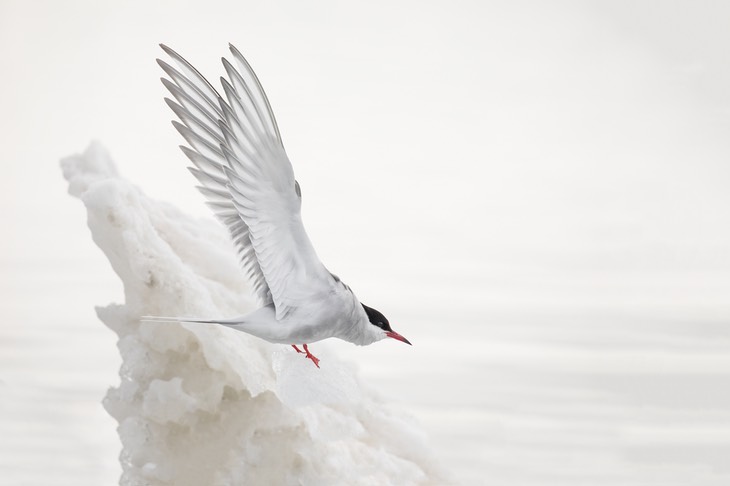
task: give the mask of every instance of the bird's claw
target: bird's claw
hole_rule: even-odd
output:
[[[320,368],[319,364],[318,364],[320,360],[310,353],[306,353],[306,358],[311,359],[314,364],[317,368]]]
[[[309,352],[308,347],[305,343],[303,346],[304,347],[304,351],[300,350],[296,345],[291,345],[297,352],[298,353],[306,354],[305,358],[312,360],[312,361],[317,368],[320,368],[319,363],[320,360],[312,354]]]
[[[306,353],[305,359],[306,358],[307,358],[311,360],[317,368],[320,368],[319,363],[320,360],[310,353],[306,344],[303,346]]]

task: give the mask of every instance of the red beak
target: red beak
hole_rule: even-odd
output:
[[[393,331],[386,331],[386,335],[391,338],[398,340],[405,343],[409,345],[412,345],[406,338],[399,334]]]

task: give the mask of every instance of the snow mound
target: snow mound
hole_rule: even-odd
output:
[[[337,484],[368,485],[445,484],[445,476],[427,445],[423,432],[410,418],[388,407],[360,383],[352,365],[321,349],[322,369],[318,369],[287,346],[274,345],[242,333],[207,325],[139,322],[141,315],[220,316],[238,315],[253,309],[255,305],[224,228],[212,220],[195,220],[168,204],[152,200],[118,174],[111,158],[100,144],[94,143],[81,155],[70,156],[61,163],[71,194],[83,200],[88,212],[88,224],[96,244],[102,249],[124,286],[125,304],[97,308],[98,317],[119,336],[118,347],[123,360],[118,387],[110,389],[104,401],[105,408],[119,423],[118,431],[123,447],[121,485],[320,485]]]

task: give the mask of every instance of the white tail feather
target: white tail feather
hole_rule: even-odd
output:
[[[183,317],[150,316],[144,316],[140,317],[140,322],[161,322],[184,323],[218,324],[227,326],[242,323],[242,318],[222,319],[215,320],[195,318]]]

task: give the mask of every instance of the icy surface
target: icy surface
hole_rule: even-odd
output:
[[[224,229],[212,220],[194,220],[170,205],[149,199],[137,188],[119,176],[105,149],[94,143],[81,155],[70,157],[61,162],[70,193],[84,201],[94,242],[103,250],[124,285],[125,303],[96,309],[100,319],[118,335],[118,347],[123,360],[118,387],[110,389],[104,401],[105,408],[118,422],[122,445],[122,485],[344,484],[444,484],[448,478],[436,461],[419,426],[407,416],[391,408],[360,382],[352,365],[342,361],[323,344],[315,351],[322,360],[320,370],[288,347],[271,344],[245,334],[213,326],[166,323],[139,323],[141,315],[167,315],[223,317],[246,312],[255,306]]]

